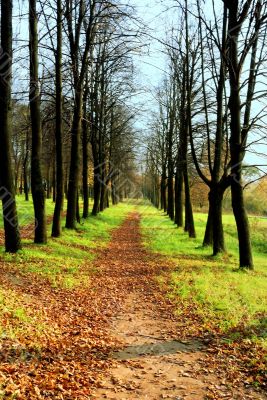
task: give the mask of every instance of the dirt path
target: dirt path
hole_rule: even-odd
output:
[[[87,285],[66,289],[55,287],[50,282],[37,274],[24,273],[17,262],[0,260],[0,286],[19,300],[33,324],[23,324],[23,329],[14,337],[2,337],[0,343],[0,399],[41,400],[146,399],[215,399],[254,400],[267,399],[263,393],[252,389],[243,370],[243,364],[237,365],[238,358],[235,350],[213,345],[192,334],[192,328],[199,323],[187,315],[176,317],[174,306],[159,287],[156,279],[164,270],[167,275],[172,266],[166,259],[150,253],[143,248],[140,233],[140,214],[132,213],[118,229],[114,230],[109,245],[100,251],[94,265],[85,263],[79,270],[86,272],[94,268]],[[20,320],[2,311],[3,324],[13,323],[14,327],[20,327]]]
[[[110,335],[121,342],[121,350],[114,352],[110,357],[115,362],[92,395],[91,399],[151,399],[186,399],[190,400],[205,399],[267,399],[264,395],[242,385],[236,386],[227,381],[225,367],[209,370],[207,348],[201,340],[194,340],[180,341],[178,335],[172,306],[159,291],[155,278],[163,268],[169,268],[163,262],[159,262],[156,257],[148,254],[141,244],[139,223],[140,218],[138,214],[131,214],[121,227],[114,232],[113,239],[107,251],[99,258],[97,263],[105,275],[115,278],[125,295],[122,307],[117,315],[110,315]]]

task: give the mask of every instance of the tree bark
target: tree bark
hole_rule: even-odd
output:
[[[211,205],[212,200],[210,198],[210,192],[209,194],[209,205],[208,216],[205,231],[203,242],[203,247],[209,246],[213,245],[213,216],[212,203]]]
[[[63,15],[62,2],[61,0],[57,0],[57,40],[56,63],[56,128],[55,132],[56,150],[56,191],[55,206],[53,218],[52,233],[52,237],[60,237],[61,233],[61,211],[63,206],[64,198],[64,187],[63,164],[62,136],[62,21]]]
[[[88,21],[85,18],[85,2],[81,0],[79,2],[79,11],[76,15],[75,26],[73,23],[73,5],[71,1],[67,1],[66,8],[67,25],[70,45],[70,54],[72,62],[73,76],[75,89],[74,100],[75,105],[71,133],[71,157],[69,175],[67,212],[66,221],[66,228],[75,229],[77,213],[76,214],[78,188],[79,184],[80,166],[81,126],[82,116],[83,96],[84,82],[87,75],[89,51],[93,41],[94,31],[96,1],[92,0],[89,5],[90,11],[90,15]],[[80,54],[80,50],[81,28],[83,24],[85,26],[84,47],[82,54]],[[73,24],[75,27],[75,34],[73,34]]]
[[[186,38],[186,62],[184,68],[186,79],[185,87],[186,93],[185,97],[186,101],[186,125],[184,131],[184,145],[186,150],[184,158],[185,161],[184,166],[184,173],[185,195],[185,201],[186,229],[189,233],[189,237],[194,238],[196,237],[192,205],[191,198],[189,181],[188,168],[188,161],[187,157],[188,151],[188,137],[192,135],[192,114],[191,110],[192,92],[192,80],[194,72],[193,65],[191,66],[192,70],[190,75],[190,59],[189,55],[190,49],[189,37],[188,14],[188,4],[187,0],[185,0],[186,9],[185,12]]]
[[[82,102],[82,91],[81,87],[76,89],[75,102],[73,121],[72,128],[71,154],[71,158],[69,174],[68,197],[68,201],[66,221],[66,228],[75,229],[76,225],[76,215],[78,186],[79,177],[80,169],[80,150],[81,128]]]
[[[168,200],[167,213],[172,221],[173,219],[174,221],[174,197],[173,178],[173,169],[171,168],[169,168],[168,174],[171,174],[171,176],[168,176],[167,183]]]
[[[36,0],[29,0],[29,20],[30,36],[29,40],[30,56],[30,91],[29,96],[32,131],[32,145],[31,168],[31,184],[34,207],[35,219],[35,235],[34,239],[35,243],[47,243],[46,215],[45,208],[45,192],[43,183],[41,167],[42,145],[41,123],[40,106],[40,96],[38,78],[38,35],[37,24],[38,18],[36,8]]]
[[[79,197],[79,188],[77,192],[76,212],[76,220],[79,224],[81,222],[80,217],[80,212]]]
[[[7,57],[3,62],[0,77],[0,127],[1,125],[0,135],[0,197],[2,201],[5,237],[5,251],[13,253],[17,252],[21,247],[20,237],[14,187],[14,176],[12,168],[11,143],[12,118],[11,99],[12,48],[12,0],[1,0],[1,41],[2,51],[1,57]]]
[[[189,178],[187,170],[187,168],[185,168],[184,172],[184,176],[185,196],[185,231],[188,232],[190,238],[195,238],[196,236],[195,228],[194,223],[193,212],[191,198],[189,182]]]
[[[86,107],[88,91],[87,88],[85,90],[83,104],[83,116],[84,116],[82,124],[82,140],[83,162],[83,172],[82,176],[83,182],[83,218],[88,218],[89,214],[89,197],[88,176],[88,164],[89,160],[88,149],[88,133],[87,112],[86,113],[87,107]]]
[[[183,162],[181,152],[181,146],[179,146],[178,155],[178,159],[176,163],[175,185],[175,223],[176,223],[178,227],[183,227],[183,222],[184,224],[183,217]]]
[[[241,110],[240,87],[240,73],[241,73],[238,56],[238,40],[242,24],[238,23],[238,1],[235,0],[228,4],[229,14],[228,20],[229,22],[229,31],[232,35],[229,35],[229,65],[230,91],[229,106],[231,118],[230,127],[231,134],[230,139],[231,167],[231,182],[232,204],[234,214],[237,228],[239,244],[239,254],[240,268],[244,268],[253,269],[253,262],[249,223],[244,203],[244,197],[242,185],[242,164],[245,153],[246,139],[242,138],[241,125]],[[243,20],[245,16],[244,13]]]
[[[100,212],[104,211],[105,207],[105,203],[106,197],[107,187],[108,183],[107,178],[106,163],[104,163],[102,167],[101,182],[100,195],[99,208]]]
[[[101,173],[101,168],[99,164],[97,158],[95,162],[94,160],[94,200],[92,212],[92,215],[95,216],[97,215],[99,211],[99,207],[101,191],[101,184],[100,179],[102,172]]]
[[[161,189],[161,210],[162,208],[165,213],[167,209],[166,189],[166,174],[167,173],[163,172],[161,178],[160,191]]]
[[[28,167],[29,149],[29,132],[27,129],[26,138],[26,147],[24,159],[23,164],[23,177],[24,189],[25,201],[29,201],[29,191],[28,172]]]
[[[211,189],[210,196],[211,207],[213,227],[212,232],[213,230],[213,255],[216,256],[217,254],[225,252],[225,248],[224,235],[222,217],[222,207],[223,197],[224,191],[220,187],[216,186],[215,188]]]
[[[232,205],[237,227],[238,234],[239,248],[239,258],[240,268],[244,268],[253,269],[253,264],[252,249],[250,235],[250,230],[248,218],[244,202],[243,189],[241,182],[241,176],[237,176],[240,174],[236,174],[234,179],[232,181],[231,185],[232,201]]]

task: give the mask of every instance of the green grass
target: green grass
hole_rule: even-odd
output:
[[[29,201],[25,201],[23,194],[18,196],[16,196],[16,202],[18,215],[20,226],[26,226],[32,224],[34,221],[34,214],[33,205],[31,197]],[[53,215],[54,208],[54,204],[50,198],[46,202],[46,212],[48,216]],[[0,228],[3,228],[2,203],[1,202],[0,207]]]
[[[63,233],[61,237],[56,239],[49,237],[47,245],[34,245],[30,239],[23,240],[23,249],[16,254],[2,254],[2,260],[9,264],[11,268],[18,271],[23,274],[33,274],[48,279],[54,287],[72,288],[84,284],[88,285],[90,282],[90,278],[95,272],[91,262],[95,257],[96,249],[106,246],[110,238],[111,230],[119,226],[131,208],[124,204],[109,208],[95,217],[90,217],[86,220],[82,220],[81,224],[77,226],[77,230],[70,230],[63,228]],[[47,228],[51,231],[51,225]]]
[[[75,230],[63,229],[61,238],[48,238],[47,245],[35,245],[31,239],[23,239],[23,249],[16,254],[5,253],[3,246],[0,255],[1,266],[4,278],[10,280],[11,285],[4,285],[0,290],[0,337],[15,338],[19,336],[27,336],[28,330],[40,333],[50,328],[41,323],[42,317],[38,312],[31,296],[27,294],[27,279],[24,284],[24,278],[35,280],[38,285],[45,283],[62,290],[74,290],[90,286],[90,281],[98,272],[92,262],[95,258],[98,250],[106,246],[110,240],[112,230],[118,227],[133,207],[122,203],[106,210],[95,217],[90,216],[87,220],[82,220]],[[28,202],[26,206],[28,213],[32,212],[32,202]],[[51,225],[48,225],[48,232],[51,232]],[[61,220],[64,227],[65,220]],[[19,199],[18,203],[25,201]],[[49,206],[50,211],[54,210]]]
[[[202,248],[202,242],[205,230],[206,214],[195,213],[195,222],[197,234],[197,239],[189,239],[187,234],[182,229],[178,229],[163,213],[148,205],[138,206],[138,208],[143,217],[141,223],[145,245],[153,251],[169,257],[173,260],[175,266],[170,278],[170,286],[169,295],[178,302],[177,312],[179,312],[179,300],[188,305],[193,302],[204,325],[207,329],[218,329],[225,332],[239,327],[248,331],[260,340],[267,343],[267,322],[266,318],[267,302],[267,219],[250,217],[252,239],[254,254],[255,271],[245,272],[238,270],[238,242],[233,215],[224,215],[225,238],[228,251],[227,255],[214,257],[211,256],[212,251],[209,247]]]
[[[37,335],[41,333],[44,327],[38,322],[39,317],[39,313],[36,309],[32,313],[31,301],[30,297],[26,293],[22,295],[17,293],[15,290],[4,288],[0,288],[0,318],[1,322],[0,327],[0,338],[14,338],[21,334],[25,334],[26,330],[31,330],[32,326],[35,325],[35,330]]]
[[[266,341],[267,279],[267,265],[266,261],[267,247],[267,220],[254,217],[250,217],[254,253],[255,271],[251,272],[242,272],[237,269],[238,263],[238,246],[234,221],[231,215],[224,215],[225,236],[228,252],[227,256],[211,257],[211,249],[202,247],[206,218],[206,214],[196,213],[195,220],[197,235],[197,239],[189,239],[187,234],[173,224],[169,218],[149,204],[141,201],[139,204],[135,202],[123,203],[109,209],[95,217],[90,217],[82,222],[75,231],[63,229],[63,235],[57,239],[49,238],[47,245],[34,245],[31,239],[23,239],[23,249],[15,255],[5,254],[2,247],[1,260],[9,272],[44,280],[53,286],[63,289],[74,289],[80,286],[90,285],[90,281],[96,272],[93,266],[93,261],[99,248],[106,246],[110,239],[112,229],[118,227],[129,212],[135,209],[142,214],[141,226],[145,245],[154,252],[161,253],[174,261],[174,269],[171,275],[169,295],[176,300],[179,306],[179,301],[190,304],[194,302],[205,327],[212,329],[216,327],[225,332],[240,326],[249,328],[251,332],[255,331],[255,337]],[[13,319],[22,324],[27,322],[27,311],[22,300],[17,302],[11,302],[8,306]],[[23,210],[33,217],[32,201],[26,203],[23,198],[19,196],[18,201],[19,216]],[[47,214],[52,215],[54,204],[49,200],[47,204]],[[13,294],[5,293],[3,288],[0,296],[14,298]]]

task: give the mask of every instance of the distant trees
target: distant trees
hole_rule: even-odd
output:
[[[0,169],[1,185],[14,201],[15,192],[24,193],[26,201],[32,192],[35,217],[35,243],[46,243],[47,237],[45,198],[52,196],[55,201],[52,235],[57,238],[61,233],[61,219],[65,194],[67,198],[66,228],[74,229],[80,220],[80,199],[83,199],[83,218],[89,215],[89,197],[93,197],[92,214],[96,215],[131,192],[131,181],[135,181],[134,171],[134,149],[135,141],[133,123],[135,111],[129,101],[135,93],[132,53],[141,46],[132,8],[117,1],[111,3],[106,0],[83,0],[76,2],[69,0],[28,0],[26,13],[30,36],[22,41],[22,52],[29,45],[29,53],[25,54],[28,65],[26,90],[21,82],[13,87],[16,94],[11,99],[12,35],[12,2],[1,2],[1,47],[0,100],[1,146]],[[226,251],[222,218],[222,208],[225,191],[230,187],[233,212],[238,232],[241,268],[253,268],[249,227],[244,198],[244,161],[248,152],[254,150],[264,137],[266,121],[265,103],[261,103],[266,95],[264,79],[266,72],[267,3],[263,0],[231,1],[225,0],[215,5],[215,0],[203,1],[173,0],[178,12],[178,28],[172,28],[164,47],[168,64],[168,70],[156,95],[158,104],[147,145],[145,181],[143,185],[144,194],[158,207],[165,211],[178,227],[183,227],[192,239],[196,236],[192,203],[193,184],[198,175],[205,187],[200,186],[203,193],[209,192],[209,209],[203,245],[212,245],[214,256]],[[15,252],[20,246],[18,225],[15,203],[2,196],[6,237],[6,248]],[[22,95],[29,92],[29,107]],[[14,223],[8,225],[9,215]]]
[[[159,106],[159,115],[155,120],[152,129],[155,129],[153,142],[153,146],[149,145],[148,149],[149,155],[147,159],[155,164],[155,160],[162,160],[158,167],[158,177],[156,181],[160,181],[160,191],[161,207],[177,225],[179,227],[184,226],[184,229],[192,239],[196,236],[193,213],[190,184],[189,169],[193,159],[189,159],[189,140],[190,136],[192,111],[191,104],[194,94],[194,69],[196,54],[189,46],[189,40],[183,44],[181,40],[183,28],[187,32],[189,38],[189,30],[186,13],[185,22],[177,32],[177,36],[173,36],[165,46],[169,64],[169,73],[163,82],[162,87],[157,95]],[[183,216],[185,210],[185,221]]]

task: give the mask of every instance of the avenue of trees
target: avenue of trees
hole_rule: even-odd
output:
[[[52,236],[57,237],[61,234],[63,202],[67,197],[66,228],[74,229],[80,220],[80,213],[86,219],[89,214],[89,196],[93,196],[93,216],[109,206],[109,197],[114,205],[125,196],[124,178],[134,169],[133,155],[134,135],[133,121],[134,111],[130,109],[127,102],[134,92],[132,54],[140,45],[138,38],[138,22],[134,17],[132,8],[120,3],[103,0],[29,0],[18,5],[9,0],[1,0],[0,119],[0,180],[5,236],[6,251],[15,252],[21,248],[20,234],[15,194],[24,193],[26,202],[32,194],[35,221],[34,238],[35,243],[47,243],[47,231],[46,198],[53,196],[55,206],[52,224]],[[17,73],[18,57],[27,78],[12,83],[12,75]],[[16,36],[14,28],[17,23],[21,25],[20,35]],[[83,198],[83,210],[79,209],[79,198]]]
[[[32,195],[35,221],[34,243],[46,243],[48,234],[46,208],[46,198],[53,198],[55,206],[52,221],[52,237],[61,236],[63,203],[66,198],[66,228],[74,230],[81,219],[89,217],[89,198],[93,197],[91,212],[94,216],[109,206],[109,202],[115,204],[132,190],[131,185],[136,186],[135,193],[140,193],[141,184],[144,196],[149,198],[155,206],[165,211],[178,227],[184,227],[190,238],[196,237],[193,208],[193,199],[201,203],[208,198],[209,207],[203,246],[212,246],[214,255],[226,252],[222,217],[225,194],[231,192],[231,207],[235,219],[239,243],[240,268],[253,269],[253,262],[248,215],[243,193],[249,182],[259,179],[258,171],[266,171],[264,165],[247,166],[247,154],[260,153],[266,144],[266,133],[267,15],[267,0],[172,0],[168,3],[177,19],[163,44],[168,66],[167,71],[155,94],[158,109],[154,112],[147,143],[145,179],[142,183],[135,166],[136,135],[134,125],[137,114],[132,98],[140,89],[135,81],[133,55],[140,52],[146,32],[131,6],[117,0],[28,0],[12,4],[12,0],[0,0],[1,8],[0,103],[0,195],[2,201],[6,252],[17,252],[21,247],[20,231],[16,205],[16,194],[24,195],[27,202]],[[194,189],[195,181],[199,190]]]
[[[226,251],[222,218],[224,193],[231,189],[232,209],[236,222],[239,244],[240,267],[253,269],[253,261],[248,218],[244,198],[244,189],[246,185],[243,178],[246,170],[245,158],[248,153],[257,150],[257,144],[263,144],[266,139],[266,96],[267,48],[266,44],[267,22],[267,2],[260,0],[239,0],[209,1],[197,0],[193,2],[187,0],[177,1],[173,3],[179,10],[179,20],[168,36],[164,45],[168,64],[168,71],[161,86],[156,94],[158,109],[151,126],[151,136],[148,140],[146,182],[144,190],[154,204],[165,211],[178,227],[183,227],[189,233],[189,237],[195,237],[194,220],[192,209],[191,181],[198,177],[208,189],[209,209],[203,246],[212,245],[214,255]],[[262,166],[253,166],[255,171]],[[257,178],[252,174],[252,181]]]

